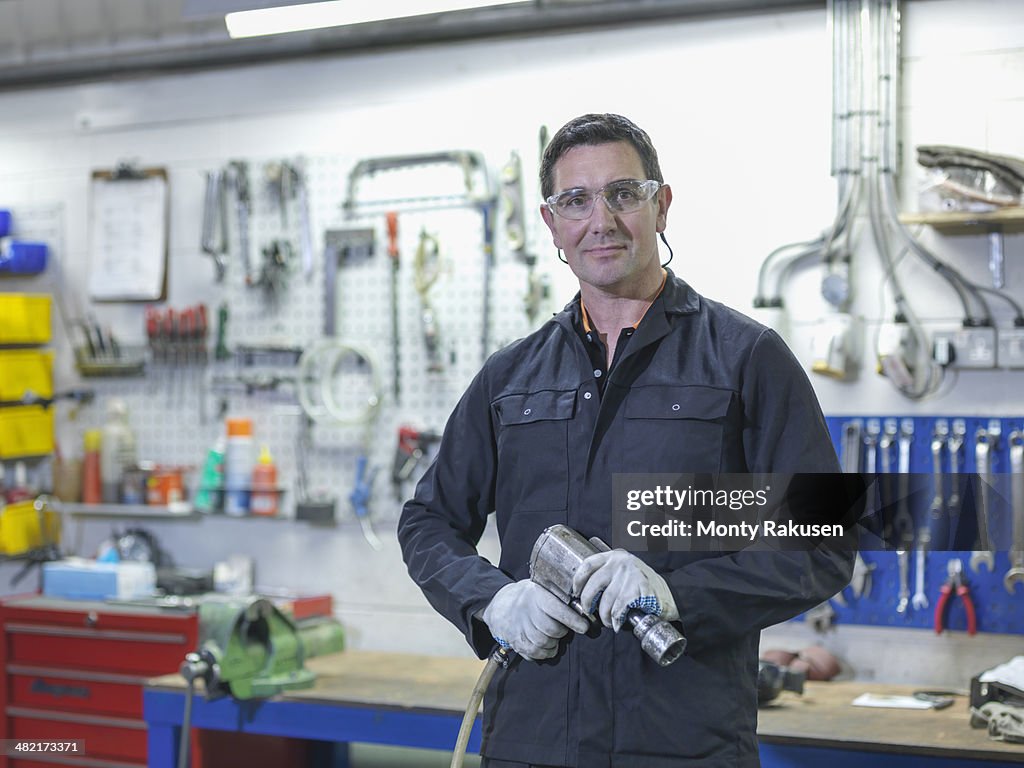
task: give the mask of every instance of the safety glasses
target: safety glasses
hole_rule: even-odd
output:
[[[595,192],[591,192],[578,188],[564,191],[546,199],[547,207],[554,213],[569,220],[582,220],[591,217],[596,198],[601,197],[610,212],[620,214],[635,212],[654,196],[663,184],[656,180],[619,180],[610,183]]]

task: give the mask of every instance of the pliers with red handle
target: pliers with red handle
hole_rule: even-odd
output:
[[[953,592],[960,597],[963,603],[967,619],[967,629],[968,635],[975,635],[977,631],[976,613],[969,587],[963,577],[963,563],[958,557],[950,560],[947,565],[948,576],[940,591],[940,596],[935,608],[934,621],[934,628],[937,635],[945,629],[946,612]]]

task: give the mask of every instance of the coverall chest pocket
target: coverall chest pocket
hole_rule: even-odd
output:
[[[723,443],[733,394],[731,390],[696,385],[686,386],[650,385],[632,388],[626,399],[624,412],[625,448],[625,462],[634,473],[722,472]]]
[[[567,509],[568,492],[568,454],[569,424],[575,413],[576,391],[546,390],[532,393],[507,395],[492,403],[498,425],[497,443],[498,457],[496,500],[498,507],[518,511],[550,511]]]

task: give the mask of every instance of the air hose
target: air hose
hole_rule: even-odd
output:
[[[475,685],[466,709],[452,757],[450,768],[462,768],[467,747],[474,722],[485,692],[498,668],[507,668],[515,657],[514,652],[497,646],[490,656]]]

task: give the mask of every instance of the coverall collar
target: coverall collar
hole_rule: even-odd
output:
[[[665,312],[672,314],[687,314],[699,311],[700,305],[698,294],[684,281],[676,276],[670,268],[666,267],[667,277],[663,290],[652,305],[651,310],[660,305]],[[580,294],[578,291],[571,301],[564,307],[565,313],[559,313],[556,317],[561,323],[563,317],[570,322],[573,317],[579,318],[580,308]],[[649,310],[648,315],[653,313]]]

